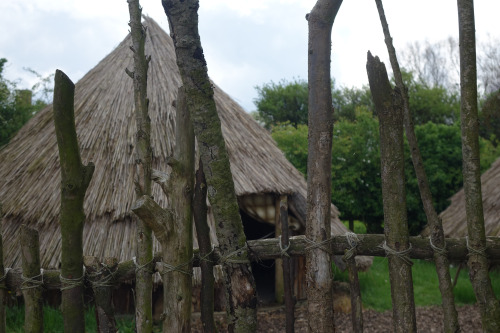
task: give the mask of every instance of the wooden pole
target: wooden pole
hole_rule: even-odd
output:
[[[170,29],[176,52],[177,62],[186,94],[188,106],[191,116],[207,183],[207,192],[216,224],[216,231],[219,242],[219,246],[223,256],[224,282],[226,290],[226,308],[228,316],[228,332],[255,332],[257,324],[257,314],[256,310],[257,302],[255,281],[253,277],[246,247],[246,240],[234,188],[234,182],[232,177],[228,155],[214,98],[214,88],[208,77],[206,60],[204,56],[198,31],[198,12],[199,4],[198,0],[163,0],[162,4],[169,21]]]
[[[500,305],[493,291],[489,275],[489,259],[484,251],[486,242],[482,198],[480,167],[477,90],[477,75],[474,7],[473,0],[457,0],[459,24],[460,64],[461,104],[461,130],[462,136],[463,176],[468,235],[469,260],[468,258],[469,275],[479,306],[484,332],[500,332]]]
[[[213,272],[214,262],[215,262],[210,239],[210,229],[207,220],[207,201],[206,203],[207,188],[205,176],[203,170],[202,161],[200,160],[198,169],[196,172],[195,192],[193,202],[193,212],[200,254],[199,255],[200,259],[199,262],[201,269],[202,278],[201,285],[201,319],[204,332],[207,333],[216,332],[214,316],[214,288],[215,280]]]
[[[459,331],[458,315],[455,307],[449,268],[449,261],[446,254],[446,249],[442,224],[434,207],[432,195],[415,134],[413,121],[409,106],[409,98],[406,86],[404,84],[395,49],[393,45],[383,7],[382,0],[376,0],[378,10],[393,71],[395,80],[403,99],[404,120],[404,124],[407,140],[410,147],[411,156],[416,176],[418,180],[419,191],[430,230],[430,236],[435,247],[435,254],[434,259],[439,282],[439,286],[442,297],[442,305],[444,317],[444,330],[448,333],[453,333]]]
[[[318,0],[310,13],[306,17],[308,21],[308,71],[309,93],[308,106],[309,112],[307,197],[306,236],[314,244],[306,254],[306,269],[308,321],[309,332],[334,332],[335,328],[333,308],[333,275],[331,267],[331,254],[322,247],[316,246],[331,236],[331,166],[333,119],[330,67],[331,57],[331,33],[334,20],[343,0]]]
[[[127,74],[132,78],[134,89],[134,101],[136,125],[137,129],[136,136],[136,161],[134,179],[137,199],[146,194],[151,196],[152,170],[151,123],[148,112],[147,83],[147,75],[150,58],[145,56],[145,48],[146,30],[141,21],[142,10],[138,0],[128,0],[132,45],[134,64],[133,72],[126,70]],[[152,333],[152,268],[151,261],[153,257],[152,242],[152,232],[149,226],[139,219],[136,224],[137,231],[136,236],[137,243],[136,254],[138,267],[142,267],[137,271],[135,297],[136,313],[136,329],[138,333]]]
[[[380,126],[380,144],[382,189],[384,216],[385,241],[383,245],[388,257],[393,309],[393,321],[395,332],[416,332],[416,323],[411,266],[412,264],[407,255],[410,248],[406,208],[406,199],[404,173],[403,126],[403,114],[402,99],[398,88],[392,89],[388,77],[385,66],[378,58],[373,56],[368,52],[367,69],[370,87],[376,111],[379,116]]]
[[[294,312],[295,301],[293,295],[293,283],[291,267],[292,260],[288,252],[290,243],[289,239],[288,214],[288,200],[286,195],[279,197],[279,208],[281,224],[280,249],[282,256],[283,290],[284,294],[286,321],[286,333],[294,333],[294,323],[295,319]]]
[[[43,284],[43,272],[40,268],[39,235],[35,229],[28,228],[26,225],[22,225],[20,232],[20,242],[22,258],[22,267],[23,269],[21,290],[23,294],[25,305],[25,323],[24,327],[26,333],[43,333],[43,300],[42,296]]]
[[[283,262],[282,258],[280,258],[275,260],[275,299],[278,304],[283,304],[284,298],[285,288],[284,290]],[[281,196],[277,195],[275,197],[275,238],[278,238],[282,236],[282,230],[283,226],[281,217],[282,219],[280,208]]]
[[[0,333],[6,333],[6,308],[7,292],[6,285],[7,271],[4,266],[3,255],[3,239],[0,233]],[[3,217],[2,205],[0,203],[0,221]]]
[[[356,253],[356,248],[359,242],[359,239],[356,234],[352,233],[348,233],[346,237],[349,244],[350,248],[346,250],[343,259],[346,263],[349,277],[350,286],[351,308],[351,319],[353,328],[353,332],[358,333],[363,333],[363,321],[362,304],[360,287],[359,283],[358,272],[355,259]]]
[[[61,168],[61,205],[60,220],[62,240],[61,279],[63,283],[62,294],[62,308],[65,332],[78,333],[85,333],[83,292],[83,252],[82,235],[85,216],[83,209],[84,197],[94,171],[94,166],[91,162],[86,166],[82,165],[77,138],[74,117],[74,93],[75,87],[72,81],[60,70],[56,70],[55,76],[54,99],[53,104],[54,118]]]
[[[105,258],[101,261],[96,257],[92,256],[85,256],[84,259],[88,281],[91,285],[94,297],[96,319],[98,332],[114,333],[117,332],[112,299],[112,295],[115,282],[114,274],[118,266],[118,262],[116,258],[109,257]]]

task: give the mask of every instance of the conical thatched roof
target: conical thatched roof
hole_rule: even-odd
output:
[[[487,171],[483,173],[481,177],[482,197],[486,236],[500,236],[500,158],[498,158]],[[449,207],[440,214],[442,220],[444,232],[446,237],[464,237],[468,235],[465,207],[465,197],[464,190],[462,189],[451,197],[451,203]]]
[[[133,69],[130,35],[119,46],[76,84],[75,101],[75,119],[83,163],[94,162],[96,169],[86,196],[84,208],[87,218],[84,229],[84,255],[115,256],[120,260],[132,259],[135,249],[135,222],[130,210],[134,200],[133,175],[135,154],[134,150],[136,125],[133,110],[133,90],[132,81],[125,72],[125,68]],[[48,106],[26,124],[6,147],[0,150],[0,201],[3,205],[5,216],[3,220],[4,258],[7,267],[20,266],[20,248],[17,242],[19,226],[24,223],[40,231],[42,266],[52,268],[59,266],[61,244],[58,220],[60,204],[60,179],[59,160],[52,114],[52,106]],[[230,159],[236,194],[241,198],[248,195],[272,193],[290,195],[292,211],[296,211],[297,219],[303,224],[306,190],[306,184],[302,175],[287,161],[272,139],[269,133],[256,123],[244,110],[219,88],[215,86],[215,98]],[[166,170],[166,158],[173,150],[175,111],[172,105],[181,82],[175,59],[174,46],[169,36],[151,19],[146,19],[145,24],[148,28],[146,51],[152,57],[148,81],[149,108],[152,121],[152,140],[155,169]],[[332,233],[343,234],[346,230],[337,218],[338,212],[332,204]],[[156,184],[153,194],[157,202],[164,206],[166,199]],[[154,250],[160,250],[156,242]]]

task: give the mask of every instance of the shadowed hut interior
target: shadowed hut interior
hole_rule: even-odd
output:
[[[84,254],[100,257],[116,257],[120,261],[129,260],[135,256],[136,237],[135,218],[130,209],[135,199],[133,179],[135,152],[135,124],[132,81],[125,72],[125,68],[132,69],[131,37],[127,36],[124,41],[76,84],[75,97],[75,122],[83,163],[94,162],[96,169],[86,195],[84,207],[86,218],[83,234]],[[6,267],[21,267],[20,248],[17,241],[21,223],[37,229],[40,234],[42,268],[60,268],[61,240],[59,224],[60,190],[60,169],[52,109],[50,105],[33,117],[0,152],[0,198],[5,214],[1,224],[4,241],[4,258]],[[288,195],[290,224],[295,233],[302,233],[305,227],[306,183],[302,175],[288,162],[267,131],[258,124],[232,99],[214,84],[214,95],[230,160],[235,189],[248,233],[260,238],[268,230],[274,230],[274,195]],[[152,57],[148,75],[148,93],[152,132],[153,169],[167,171],[166,159],[172,154],[174,143],[176,89],[181,85],[172,40],[153,19],[146,18],[144,23],[147,28],[146,53]],[[332,235],[344,234],[347,230],[338,218],[338,210],[332,205]],[[165,206],[168,201],[158,185],[153,185],[153,196],[160,205]],[[217,245],[213,217],[209,209],[208,219],[211,227],[212,244]],[[200,269],[194,269],[194,285],[200,284]],[[160,251],[159,243],[154,239],[154,252]],[[359,261],[366,268],[370,263],[369,259]],[[302,269],[297,269],[297,275],[304,274]],[[220,268],[215,277],[220,280]],[[194,241],[197,248],[196,235]]]

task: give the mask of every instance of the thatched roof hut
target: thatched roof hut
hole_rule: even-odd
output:
[[[135,199],[133,179],[136,123],[134,113],[132,81],[125,72],[125,68],[133,69],[132,53],[129,48],[132,43],[129,35],[120,45],[77,83],[75,91],[75,120],[83,163],[95,163],[95,172],[87,192],[84,206],[86,218],[83,234],[84,254],[100,257],[116,257],[120,261],[134,258],[136,242],[135,218],[130,209]],[[43,268],[58,268],[60,264],[61,242],[59,225],[60,193],[59,159],[51,105],[33,117],[0,152],[0,198],[5,214],[2,225],[4,241],[4,259],[7,267],[19,267],[21,263],[20,247],[17,242],[19,228],[22,223],[35,228],[40,232],[41,262]],[[214,84],[214,95],[231,164],[231,168],[246,233],[249,239],[260,238],[274,231],[274,199],[276,195],[288,195],[293,228],[297,234],[303,232],[305,226],[306,184],[303,175],[288,162],[267,131],[260,126],[243,109]],[[144,22],[148,28],[146,51],[151,57],[148,84],[149,109],[152,122],[152,144],[154,169],[167,170],[166,160],[173,150],[175,111],[173,104],[181,80],[176,63],[173,42],[157,23],[148,17]],[[339,220],[337,210],[332,204],[332,234],[344,234],[347,230]],[[160,205],[165,205],[167,201],[159,186],[154,185],[153,196]],[[159,243],[154,239],[154,250],[159,251]],[[212,242],[217,243],[215,232],[211,232]],[[213,217],[209,210],[209,222],[214,225]]]
[[[484,214],[485,230],[487,236],[500,236],[500,157],[491,166],[487,171],[482,174],[481,178],[482,194],[483,210]],[[442,220],[444,232],[446,237],[464,237],[468,235],[465,207],[465,194],[463,189],[451,197],[451,203],[449,207],[440,214]]]

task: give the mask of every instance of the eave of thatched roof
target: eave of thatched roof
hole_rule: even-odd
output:
[[[481,177],[482,197],[484,217],[486,236],[500,236],[500,157],[492,165]],[[451,197],[451,203],[449,207],[440,214],[442,220],[444,232],[446,237],[464,237],[468,235],[465,207],[465,194],[463,189]]]
[[[83,163],[94,162],[96,169],[86,195],[84,208],[87,218],[84,229],[84,255],[113,256],[121,260],[129,259],[135,255],[135,224],[130,209],[134,200],[133,174],[135,154],[134,150],[136,125],[133,109],[133,90],[132,81],[125,72],[125,68],[133,69],[130,35],[124,41],[76,84],[75,97],[75,120]],[[17,229],[24,223],[39,230],[41,247],[42,267],[58,267],[60,259],[60,236],[58,223],[60,200],[60,177],[59,160],[51,105],[32,118],[0,152],[0,201],[3,205],[5,216],[2,223],[5,247],[4,254],[7,267],[20,265],[20,252],[17,243]],[[267,131],[257,124],[244,110],[219,88],[214,85],[215,100],[221,121],[223,134],[227,145],[237,196],[262,193],[290,194],[294,208],[305,214],[306,183],[302,175],[288,162]],[[172,152],[174,143],[175,111],[173,104],[181,80],[175,60],[174,46],[169,36],[151,19],[147,18],[145,24],[148,28],[146,51],[151,57],[148,84],[149,109],[152,122],[152,141],[155,169],[167,170],[166,159]],[[345,233],[346,229],[338,219],[338,212],[332,204],[332,233],[337,234]],[[153,190],[153,196],[159,204],[165,206],[167,199],[157,185]],[[155,248],[160,249],[156,241]],[[216,242],[214,233],[212,240]]]

